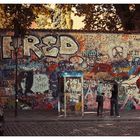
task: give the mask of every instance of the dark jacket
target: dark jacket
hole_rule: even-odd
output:
[[[111,99],[116,99],[117,101],[118,97],[118,84],[116,83],[114,83],[113,86]]]

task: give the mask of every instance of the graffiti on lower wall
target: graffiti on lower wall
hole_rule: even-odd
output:
[[[19,40],[18,49],[18,84],[19,106],[25,109],[34,109],[38,108],[53,109],[57,109],[57,104],[59,92],[59,80],[58,82],[59,73],[65,71],[82,71],[84,75],[84,94],[85,110],[92,110],[96,108],[97,104],[95,100],[96,94],[97,81],[101,79],[105,81],[105,97],[104,108],[110,108],[110,92],[111,84],[108,82],[113,79],[117,80],[119,84],[119,103],[120,109],[124,109],[128,110],[135,109],[140,109],[140,79],[139,75],[140,69],[140,34],[126,34],[104,33],[72,32],[55,32],[47,31],[33,30],[21,40]],[[15,61],[13,41],[8,31],[0,31],[2,33],[0,37],[0,79],[1,77],[0,86],[0,102],[4,104],[8,107],[12,107],[14,103],[13,101],[15,92],[15,87],[14,83],[15,75]]]
[[[85,80],[84,83],[84,90],[85,88],[84,93],[85,109],[85,111],[92,111],[97,108],[97,104],[96,100],[97,92],[98,80]],[[103,87],[105,95],[103,96],[105,96],[104,105],[104,109],[109,109],[110,107],[110,101],[111,93],[112,85],[108,82],[104,82]]]

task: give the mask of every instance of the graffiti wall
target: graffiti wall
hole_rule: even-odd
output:
[[[48,110],[57,108],[57,104],[58,96],[61,91],[59,87],[59,76],[60,72],[67,71],[82,71],[84,74],[84,94],[85,108],[88,110],[92,110],[96,108],[97,104],[95,100],[96,96],[97,83],[100,79],[104,80],[105,95],[105,99],[104,108],[110,108],[110,100],[109,102],[111,85],[110,80],[115,79],[119,84],[119,101],[120,109],[124,109],[128,110],[135,109],[140,109],[140,80],[139,76],[140,68],[140,34],[130,34],[100,33],[92,33],[76,31],[54,31],[30,30],[28,35],[17,42],[18,50],[18,89],[19,107],[22,109],[44,109]],[[0,102],[9,108],[14,108],[14,101],[15,87],[14,83],[15,75],[15,65],[14,43],[12,37],[14,33],[10,31],[6,31],[0,30],[0,79],[1,77],[0,86]]]

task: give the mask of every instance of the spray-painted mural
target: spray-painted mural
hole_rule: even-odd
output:
[[[59,76],[60,72],[67,71],[82,71],[84,74],[84,87],[83,85],[84,93],[85,109],[89,110],[93,110],[97,105],[96,100],[95,102],[96,94],[97,84],[100,79],[104,80],[105,100],[104,104],[104,108],[110,108],[110,94],[111,85],[110,80],[115,79],[119,82],[119,103],[120,109],[124,109],[128,110],[135,109],[140,109],[140,79],[139,75],[140,69],[140,34],[130,34],[100,33],[76,32],[56,31],[48,31],[34,30],[29,32],[29,34],[24,37],[18,44],[18,89],[19,107],[22,109],[57,109],[58,94],[61,92],[59,86]],[[14,87],[15,67],[15,60],[13,44],[11,36],[14,34],[10,31],[0,31],[0,79],[1,77],[0,86],[0,103],[5,104],[6,107],[13,108],[14,106],[14,97],[15,91]]]

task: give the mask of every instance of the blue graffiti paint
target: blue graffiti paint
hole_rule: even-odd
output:
[[[91,57],[89,58],[94,57],[98,57],[99,56],[99,52],[96,50],[87,50],[83,52],[83,56],[86,57]]]
[[[70,71],[74,70],[74,67],[71,62],[66,60],[63,60],[58,63],[58,67],[59,71]]]
[[[118,61],[112,62],[112,66],[116,68],[123,68],[131,66],[130,65],[129,61],[127,60],[120,60],[122,61]]]
[[[139,57],[135,57],[132,61],[132,65],[138,66],[139,64],[140,66],[140,58]]]
[[[58,97],[58,76],[57,71],[56,73],[55,71],[51,73],[50,78],[49,85],[50,83],[50,90],[52,91],[52,95],[54,98]]]
[[[136,70],[136,66],[134,66],[129,70],[128,74],[130,77],[130,75],[134,74],[134,73]]]

